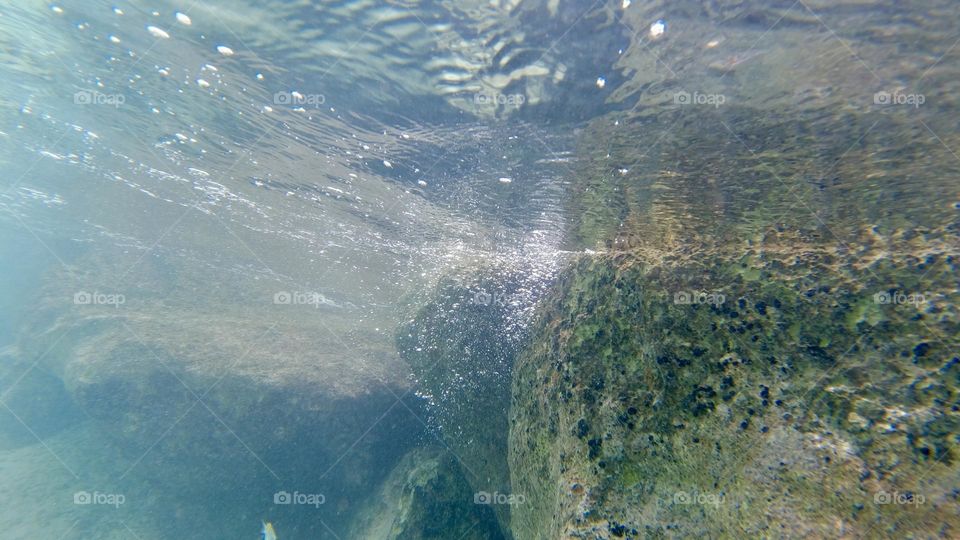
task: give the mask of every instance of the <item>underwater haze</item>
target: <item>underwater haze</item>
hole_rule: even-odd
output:
[[[0,6],[0,531],[14,539],[510,540],[692,538],[960,538],[960,11],[952,0],[312,0],[20,0]]]

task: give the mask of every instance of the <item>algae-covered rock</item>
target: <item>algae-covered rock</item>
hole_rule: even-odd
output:
[[[494,540],[503,538],[490,506],[477,503],[474,492],[452,454],[442,447],[426,447],[413,450],[401,459],[377,492],[360,510],[349,535],[349,538],[379,540],[422,540],[435,539]]]
[[[960,222],[951,156],[943,144],[909,126],[922,115],[925,122],[940,122],[935,111],[818,110],[774,100],[733,100],[723,107],[659,106],[596,120],[583,133],[570,191],[570,249],[588,250],[562,276],[540,308],[538,323],[514,365],[509,447],[512,489],[528,501],[511,509],[515,538],[774,537],[952,537],[960,534],[956,505],[960,476],[957,445],[960,431],[960,335],[957,276]],[[956,143],[955,129],[927,124],[952,142]]]
[[[960,333],[953,306],[943,294],[931,294],[923,305],[883,303],[890,286],[909,264],[895,260],[852,275],[839,272],[842,255],[807,253],[789,265],[772,259],[748,265],[762,277],[750,280],[745,264],[718,259],[708,268],[678,264],[651,265],[630,254],[585,257],[565,274],[544,309],[537,329],[515,368],[510,441],[510,463],[514,492],[525,494],[528,504],[513,508],[513,531],[516,538],[687,536],[785,536],[956,535],[960,521],[953,511],[959,479],[957,448],[960,363],[957,338]],[[935,290],[947,290],[958,259],[949,256],[930,259],[926,277]]]

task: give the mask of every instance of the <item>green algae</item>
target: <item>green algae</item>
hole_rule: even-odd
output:
[[[797,120],[774,114],[762,117],[746,109],[727,109],[724,114],[698,113],[699,124],[721,120],[753,148],[740,148],[681,117],[664,112],[656,123],[677,126],[661,136],[657,150],[635,148],[649,117],[615,130],[597,120],[581,139],[581,160],[571,194],[571,248],[601,249],[574,260],[540,308],[538,322],[514,369],[509,448],[512,489],[526,494],[529,503],[512,511],[515,538],[826,536],[886,534],[957,535],[960,523],[946,508],[956,503],[960,344],[956,304],[957,214],[945,205],[929,208],[918,202],[944,189],[942,179],[928,182],[892,213],[887,198],[870,182],[857,182],[865,149],[843,153],[841,141],[865,135],[867,146],[886,143],[871,139],[865,119],[855,118],[825,135],[815,127],[823,117]],[[897,159],[867,166],[873,178],[904,175],[910,160]],[[924,495],[925,505],[887,504],[883,494]],[[810,185],[804,170],[829,170],[836,175],[828,184]],[[903,117],[871,118],[887,130],[900,130]],[[684,496],[713,501],[717,504],[688,503]],[[939,157],[942,149],[913,140]],[[688,301],[723,297],[719,302]]]
[[[849,332],[849,320],[862,295],[843,288],[847,283],[824,266],[816,269],[820,285],[814,290],[788,280],[745,281],[737,269],[720,267],[709,280],[680,268],[650,267],[627,256],[584,258],[566,274],[543,312],[539,329],[516,365],[511,433],[511,469],[514,488],[537,502],[514,510],[513,523],[516,538],[549,538],[596,529],[598,523],[641,531],[653,512],[677,534],[709,534],[734,537],[745,531],[768,534],[778,522],[761,518],[767,511],[790,512],[799,520],[787,534],[829,534],[827,515],[866,531],[887,518],[887,506],[876,509],[870,498],[879,488],[860,477],[867,471],[889,488],[930,466],[951,471],[953,436],[959,427],[949,408],[957,403],[956,389],[943,385],[926,401],[929,413],[905,416],[898,431],[927,434],[923,444],[915,435],[886,442],[877,427],[867,433],[850,428],[850,416],[857,399],[881,401],[880,408],[921,405],[912,395],[913,379],[889,376],[915,363],[888,355],[888,341],[917,333],[916,311],[890,309],[887,322],[864,337]],[[773,438],[790,431],[792,443],[772,450],[800,471],[775,474],[757,468]],[[674,304],[671,291],[695,288],[723,290],[729,300],[720,305]],[[717,509],[671,504],[677,492],[722,497],[726,502]],[[830,452],[832,463],[810,462],[812,439],[831,439],[831,446],[850,449]],[[925,529],[930,512],[899,515],[901,527]],[[918,443],[941,449],[938,464],[917,458]],[[938,339],[955,343],[956,323],[945,321],[936,326]],[[553,490],[575,482],[586,486],[590,496],[576,498]],[[820,471],[831,474],[843,496],[826,496]],[[882,457],[890,451],[911,459],[892,472]],[[940,368],[956,363],[944,348],[935,364]],[[729,503],[752,507],[731,521]],[[871,505],[871,511],[848,516],[850,507]],[[865,290],[884,277],[860,278]],[[949,517],[941,514],[938,526],[956,527]],[[591,427],[578,433],[575,426],[582,420]],[[788,497],[777,491],[795,485]]]
[[[416,448],[401,459],[377,492],[360,510],[350,533],[351,538],[402,540],[443,540],[452,538],[468,540],[497,540],[503,538],[497,526],[490,506],[475,504],[473,492],[454,456],[446,449],[439,447]]]

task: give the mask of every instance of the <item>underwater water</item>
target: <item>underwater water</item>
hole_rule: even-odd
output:
[[[0,530],[12,539],[278,538],[282,539],[960,538],[960,12],[953,1],[344,0],[21,1],[0,6]]]

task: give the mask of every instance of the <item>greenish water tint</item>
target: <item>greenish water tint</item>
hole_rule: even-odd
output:
[[[957,267],[960,255],[959,15],[953,2],[447,1],[411,2],[28,2],[0,9],[0,258],[0,499],[0,527],[14,538],[253,538],[268,520],[281,538],[515,539],[707,537],[957,537],[959,418]]]

